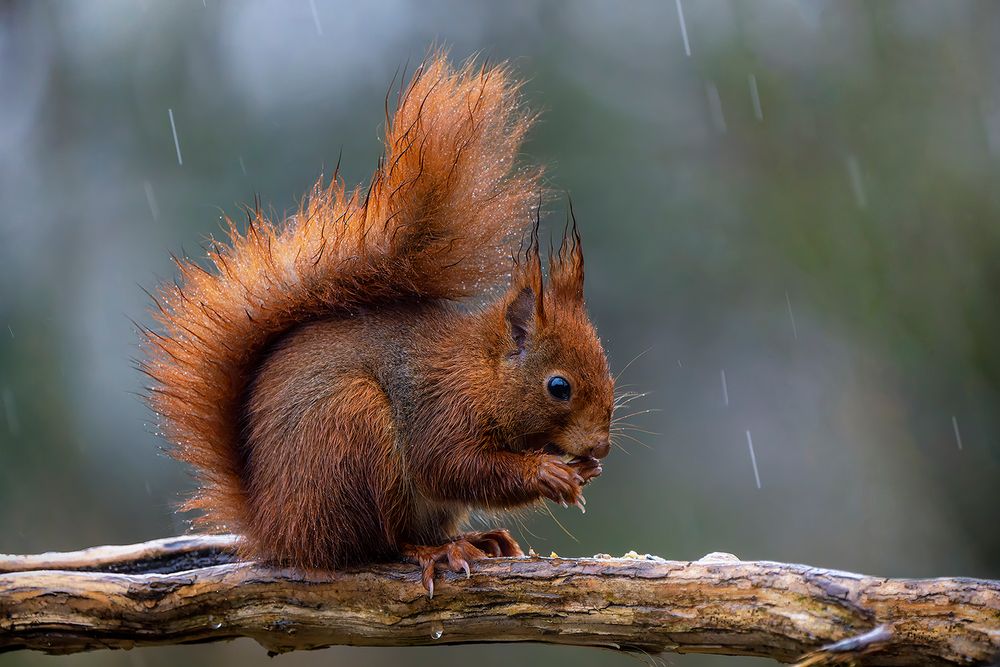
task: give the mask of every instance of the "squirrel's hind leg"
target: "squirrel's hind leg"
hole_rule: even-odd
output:
[[[402,554],[405,559],[418,564],[421,568],[421,580],[430,597],[433,599],[435,566],[440,563],[455,573],[465,572],[467,578],[471,575],[470,562],[492,557],[520,557],[524,555],[520,547],[507,530],[498,529],[490,531],[464,533],[439,546],[405,545],[402,549]]]
[[[310,569],[325,570],[386,559],[397,553],[398,525],[405,516],[403,470],[395,444],[391,404],[377,383],[362,372],[314,362],[321,356],[314,348],[301,344],[292,350],[276,354],[263,368],[251,395],[248,413],[248,512],[243,531],[248,541],[247,555],[258,559]]]

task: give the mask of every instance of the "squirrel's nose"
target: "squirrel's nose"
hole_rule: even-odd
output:
[[[590,455],[594,458],[601,459],[607,456],[610,451],[610,443],[608,438],[603,438],[591,448]]]

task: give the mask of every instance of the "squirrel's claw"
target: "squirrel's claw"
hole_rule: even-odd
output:
[[[579,459],[568,463],[555,456],[547,456],[540,463],[538,473],[539,494],[566,508],[572,505],[582,508],[582,486],[586,484],[589,479],[598,475],[600,467],[596,459]]]
[[[467,578],[471,578],[471,569],[470,562],[490,557],[523,557],[523,552],[507,530],[498,529],[493,531],[470,533],[459,536],[451,541],[438,546],[405,545],[402,551],[404,558],[419,565],[421,569],[421,583],[428,593],[429,598],[433,600],[435,568],[437,564],[446,565],[451,572],[459,573],[464,572]]]
[[[496,529],[491,531],[465,533],[461,537],[489,555],[496,557],[523,557],[524,553],[518,543],[506,529]]]
[[[433,579],[434,575],[434,561],[431,559],[426,559],[422,564],[421,579],[423,586],[427,590],[429,598],[433,600],[434,588],[434,583]]]
[[[592,457],[578,457],[569,462],[570,465],[581,479],[581,485],[588,483],[592,479],[601,475],[603,469],[600,460]]]

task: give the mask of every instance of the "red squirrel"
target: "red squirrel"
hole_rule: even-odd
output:
[[[422,583],[433,596],[435,564],[469,575],[469,562],[488,557],[524,555],[506,529],[460,533],[472,509],[507,510],[547,500],[583,508],[582,487],[602,472],[601,461],[608,453],[615,387],[602,346],[584,307],[584,255],[575,222],[564,234],[560,248],[549,253],[547,280],[543,275],[537,229],[541,169],[517,165],[518,151],[533,120],[507,65],[452,67],[439,52],[429,57],[400,93],[393,119],[386,113],[385,151],[368,186],[348,191],[336,175],[327,187],[321,178],[297,213],[274,225],[255,207],[242,233],[228,217],[229,244],[210,243],[211,271],[188,259],[175,259],[180,277],[160,288],[154,313],[162,331],[144,330],[145,371],[153,380],[148,397],[174,457],[194,467],[199,487],[183,508],[200,511],[196,526],[241,533],[241,557],[316,571],[403,557],[420,565]]]

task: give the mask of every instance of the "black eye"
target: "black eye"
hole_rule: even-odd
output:
[[[570,399],[571,391],[570,383],[564,378],[560,376],[552,376],[547,383],[547,388],[551,396],[552,396],[558,400],[567,401]]]

